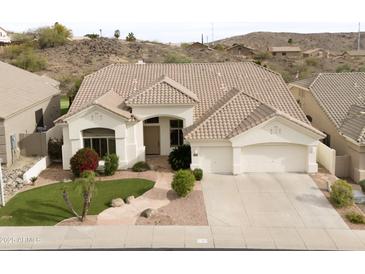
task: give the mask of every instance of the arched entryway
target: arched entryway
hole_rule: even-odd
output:
[[[110,129],[102,128],[93,128],[89,129],[86,129],[82,131],[83,144],[83,147],[86,147],[94,149],[98,154],[100,158],[101,158],[107,154],[115,154],[116,152],[115,131]]]

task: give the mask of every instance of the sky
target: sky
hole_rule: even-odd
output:
[[[275,31],[308,33],[313,32],[342,32],[357,31],[358,22],[362,22],[365,31],[365,1],[354,0],[338,1],[308,0],[302,1],[290,0],[261,0],[255,1],[233,0],[212,0],[208,1],[190,0],[143,0],[133,1],[116,0],[90,1],[70,0],[47,1],[41,0],[19,0],[17,1],[2,1],[1,5],[0,24],[3,28],[14,31],[23,31],[60,22],[72,30],[75,36],[81,36],[87,33],[98,33],[101,28],[103,36],[112,36],[115,29],[119,29],[123,36],[130,32],[134,32],[137,38],[165,42],[176,42],[199,41],[202,33],[211,41],[213,37],[212,26],[214,26],[214,40],[236,35],[244,34],[255,31]]]

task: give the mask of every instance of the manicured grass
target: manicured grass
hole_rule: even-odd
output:
[[[61,96],[60,102],[61,114],[62,115],[66,114],[69,108],[69,98],[66,96]]]
[[[36,226],[53,225],[63,220],[74,216],[67,207],[62,196],[62,192],[66,184],[72,184],[72,182],[67,183],[58,183],[37,188],[19,193],[8,202],[5,207],[0,208],[0,226]],[[103,181],[96,182],[96,192],[92,201],[91,207],[89,211],[89,215],[95,215],[108,208],[112,199],[120,197],[125,198],[131,195],[137,197],[154,187],[154,182],[143,179],[121,179],[123,180]],[[76,191],[73,192],[69,191],[70,198],[77,212],[81,212],[82,204],[81,194]],[[9,219],[7,216],[13,216]]]

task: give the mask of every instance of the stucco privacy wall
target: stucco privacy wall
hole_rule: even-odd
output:
[[[257,171],[265,171],[262,167],[266,160],[266,172],[307,172],[312,173],[317,172],[318,168],[316,161],[316,156],[318,141],[316,136],[307,130],[297,125],[282,118],[274,118],[270,120],[228,140],[222,141],[199,141],[191,140],[189,141],[192,147],[192,163],[191,168],[204,168],[207,172],[220,173],[227,173],[240,174],[244,172]],[[246,157],[254,155],[256,156],[249,159]]]
[[[351,158],[350,165],[350,176],[357,182],[358,182],[365,179],[365,146],[359,146],[349,141],[348,144],[348,154],[349,154]]]
[[[319,163],[327,169],[330,173],[335,175],[336,167],[336,151],[320,142],[318,143],[317,152],[317,159],[318,163]]]
[[[0,158],[3,159],[4,162],[6,162],[6,157],[7,157],[6,153],[5,136],[5,129],[3,123],[4,122],[0,120]]]
[[[36,130],[36,126],[35,112],[40,109],[43,109],[43,114],[44,124],[47,128],[51,128],[53,125],[53,121],[58,118],[60,113],[60,109],[59,105],[60,99],[59,95],[56,95],[30,107],[8,118],[4,121],[5,133],[6,154],[7,164],[11,164],[11,158],[12,160],[11,151],[10,136],[15,134],[17,142],[20,140],[19,135],[21,133],[32,133]]]

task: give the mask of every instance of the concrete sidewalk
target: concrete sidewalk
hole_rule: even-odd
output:
[[[301,228],[267,228],[232,226],[121,226],[57,227],[0,227],[0,250],[32,250],[92,249],[127,249],[142,248],[146,249],[159,248],[176,249],[187,248],[210,249],[216,248],[225,249],[237,248],[242,249],[303,250],[365,250],[365,231],[355,231],[347,229],[323,229]]]

